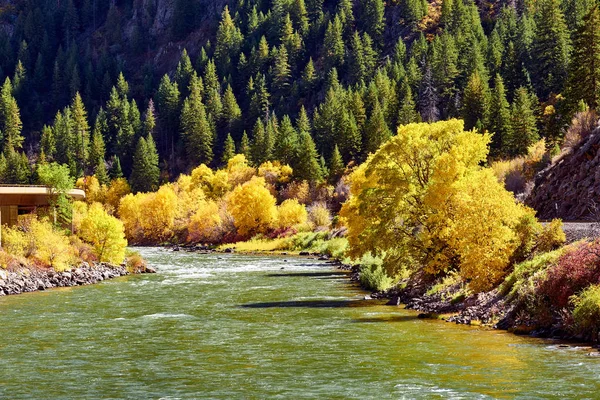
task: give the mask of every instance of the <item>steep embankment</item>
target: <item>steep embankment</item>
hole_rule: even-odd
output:
[[[560,218],[566,221],[589,220],[597,220],[600,214],[600,128],[597,128],[568,153],[539,173],[535,179],[535,187],[525,202],[536,210],[539,218],[544,219]]]

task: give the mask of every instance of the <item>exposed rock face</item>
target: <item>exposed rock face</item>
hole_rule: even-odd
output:
[[[527,204],[537,210],[539,218],[544,219],[561,218],[566,221],[591,220],[597,220],[600,216],[600,128],[596,128],[591,135],[586,138],[568,154],[536,175],[534,189],[526,200]]]
[[[109,279],[130,274],[125,266],[117,266],[101,263],[90,265],[84,262],[77,267],[70,270],[59,272],[52,269],[43,270],[31,269],[24,267],[15,271],[0,270],[0,296],[24,293],[47,289],[57,287],[62,287],[86,285],[97,283]],[[155,272],[152,268],[146,267],[134,272],[139,273],[150,273]]]

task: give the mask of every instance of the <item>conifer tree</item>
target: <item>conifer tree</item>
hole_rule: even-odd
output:
[[[244,131],[238,148],[237,153],[245,156],[247,160],[251,160],[251,150],[250,141],[246,132],[247,131]]]
[[[325,62],[325,68],[327,72],[332,68],[342,65],[344,61],[345,49],[342,34],[342,24],[340,19],[337,15],[333,21],[329,22],[325,33],[323,45],[323,58]],[[381,0],[374,0],[379,1]]]
[[[382,43],[382,37],[385,26],[384,15],[384,4],[382,0],[361,0],[362,11],[360,15],[360,21],[364,31],[368,33],[377,43]]]
[[[329,171],[328,182],[333,185],[337,183],[342,176],[345,168],[343,160],[337,145],[335,145],[329,164]]]
[[[400,89],[400,104],[397,121],[398,125],[403,125],[415,122],[417,122],[419,118],[416,108],[411,89],[407,79],[405,78],[402,82]]]
[[[600,13],[596,4],[590,10],[583,18],[582,23],[574,34],[573,53],[569,71],[568,88],[567,93],[573,109],[578,100],[583,100],[592,110],[597,110],[600,103],[600,31],[598,28],[600,25]]]
[[[511,155],[514,156],[526,154],[529,146],[539,139],[537,128],[537,123],[532,104],[531,97],[525,88],[521,87],[516,92],[512,107],[512,134],[510,143]]]
[[[52,128],[46,125],[45,124],[42,130],[41,143],[41,150],[44,154],[47,159],[54,160],[56,153],[56,139],[54,135],[54,132]]]
[[[213,133],[207,118],[206,110],[202,101],[199,87],[195,81],[192,81],[190,88],[190,95],[184,102],[181,114],[181,124],[183,135],[186,145],[186,149],[188,157],[188,162],[191,167],[199,165],[203,163],[207,165],[210,164],[213,158]]]
[[[253,129],[253,135],[252,142],[250,150],[251,159],[254,165],[258,166],[268,159],[270,155],[266,153],[265,144],[265,128],[263,124],[261,118],[257,119]]]
[[[535,16],[535,35],[532,45],[533,65],[532,75],[538,93],[545,99],[551,93],[560,93],[563,87],[563,83],[567,76],[570,48],[570,38],[561,8],[559,0],[541,0],[537,5]]]
[[[275,139],[273,153],[273,157],[284,164],[293,164],[296,154],[299,142],[298,141],[298,135],[291,122],[289,116],[285,115],[282,120],[277,132],[277,136]]]
[[[22,123],[19,108],[15,99],[12,94],[13,89],[10,79],[7,77],[0,91],[0,132],[2,132],[2,138],[3,148],[21,149],[24,139],[22,135]]]
[[[464,92],[463,115],[466,130],[470,130],[474,128],[482,129],[486,126],[489,114],[489,89],[486,82],[481,77],[476,70],[471,76]]]
[[[425,122],[437,122],[440,114],[438,106],[439,99],[435,85],[431,68],[428,66],[425,71],[420,87],[420,91],[419,95],[420,101],[419,105],[421,118]]]
[[[235,143],[233,139],[230,134],[228,134],[225,141],[223,148],[223,154],[222,152],[221,162],[223,165],[227,165],[227,163],[235,154]]]
[[[111,158],[111,166],[109,170],[109,176],[111,180],[118,179],[123,177],[123,174],[119,158],[115,155],[114,154]]]
[[[71,149],[76,155],[76,161],[78,165],[78,170],[85,174],[88,160],[87,159],[88,148],[90,143],[89,139],[90,131],[87,118],[87,114],[80,95],[77,92],[71,106],[71,115],[73,139],[73,148]]]
[[[148,106],[144,115],[143,132],[143,136],[154,135],[156,127],[155,110],[153,99],[149,99]]]
[[[298,180],[305,180],[312,183],[318,182],[322,180],[322,170],[319,164],[319,156],[314,141],[308,132],[302,132],[298,135],[297,152],[293,165],[294,175]]]
[[[241,129],[242,117],[242,113],[241,109],[238,104],[232,89],[231,85],[228,86],[224,93],[222,102],[223,106],[222,111],[222,117],[225,123],[225,130],[239,138],[239,133]]]
[[[215,49],[215,58],[221,72],[225,75],[231,72],[232,61],[237,59],[243,40],[243,36],[240,29],[235,24],[229,12],[228,6],[226,5],[223,11],[217,34],[217,39]]]
[[[384,118],[383,111],[378,101],[376,102],[367,121],[365,128],[365,142],[364,149],[365,153],[373,153],[384,143],[391,137],[391,133],[387,124]]]
[[[160,171],[159,171],[157,158],[152,153],[152,148],[142,136],[138,141],[134,155],[132,173],[129,181],[133,192],[135,193],[142,192],[148,192],[156,190],[158,188],[158,184]],[[148,139],[152,140],[151,135]],[[156,155],[156,151],[154,148],[154,152]]]
[[[169,151],[173,154],[179,125],[179,115],[180,93],[177,83],[171,81],[168,75],[164,75],[160,83],[157,93],[157,105],[159,114],[161,135],[160,146],[166,155]]]
[[[94,128],[90,144],[89,159],[89,168],[101,184],[108,184],[108,177],[105,162],[105,144],[102,135],[100,125],[97,118]]]
[[[288,54],[286,49],[284,46],[280,46],[278,50],[274,60],[273,73],[273,86],[277,93],[281,94],[285,94],[290,85],[291,74],[290,67],[288,60]]]
[[[508,155],[508,150],[507,148],[511,140],[512,132],[510,106],[507,100],[503,81],[500,75],[497,73],[495,80],[491,98],[490,119],[490,129],[493,134],[491,146],[492,153],[496,155]]]
[[[175,82],[177,82],[179,88],[183,96],[187,96],[188,94],[189,86],[192,76],[195,72],[191,62],[191,60],[186,49],[184,48],[181,55],[180,59],[175,72]]]

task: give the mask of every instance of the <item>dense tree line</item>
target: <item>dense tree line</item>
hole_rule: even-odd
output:
[[[244,154],[255,165],[274,159],[292,166],[296,179],[312,181],[334,180],[346,164],[360,162],[394,134],[399,124],[462,117],[466,129],[494,132],[490,152],[495,158],[521,155],[542,135],[550,149],[561,142],[562,136],[575,111],[585,107],[596,109],[600,93],[600,12],[591,0],[562,0],[521,1],[482,10],[471,0],[444,0],[440,8],[421,0],[407,0],[385,4],[382,0],[338,1],[273,0],[269,2],[243,0],[223,10],[213,31],[202,36],[203,45],[193,55],[183,50],[176,68],[159,78],[156,65],[126,63],[152,58],[143,56],[165,39],[151,34],[156,12],[156,1],[142,7],[131,1],[49,0],[20,2],[0,10],[3,23],[11,28],[0,32],[0,75],[4,82],[0,95],[0,181],[24,183],[36,180],[35,164],[54,161],[68,165],[72,175],[96,174],[101,183],[125,175],[135,191],[147,191],[202,163],[213,166],[225,165],[235,152]],[[167,39],[185,42],[191,32],[210,26],[211,18],[202,14],[202,0],[177,0]],[[391,15],[401,15],[400,21],[391,21]]]

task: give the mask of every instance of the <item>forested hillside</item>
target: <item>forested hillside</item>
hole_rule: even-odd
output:
[[[596,107],[600,93],[600,14],[593,0],[554,0],[497,2],[402,0],[305,0],[241,0],[236,3],[202,0],[11,0],[0,6],[0,73],[3,83],[0,99],[1,148],[0,177],[4,183],[36,182],[36,164],[53,161],[69,165],[73,177],[96,174],[101,183],[123,175],[131,181],[134,191],[148,191],[198,165],[221,166],[236,152],[244,154],[256,166],[270,159],[291,165],[297,180],[335,183],[346,165],[362,161],[392,135],[402,123],[464,118],[465,128],[493,132],[492,157],[524,155],[531,144],[544,136],[549,150],[561,142],[564,130],[577,110]]]

